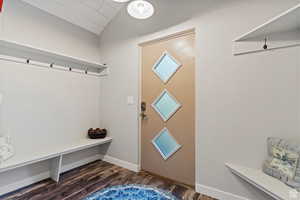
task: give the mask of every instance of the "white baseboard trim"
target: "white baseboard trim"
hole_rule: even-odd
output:
[[[215,198],[221,200],[250,200],[250,199],[227,192],[211,187],[202,185],[200,184],[196,184],[196,191],[199,193]]]
[[[110,163],[127,169],[135,172],[139,172],[140,170],[140,169],[139,165],[135,164],[122,160],[106,155],[104,155],[102,160]]]
[[[97,155],[92,156],[73,163],[67,164],[62,166],[62,173],[76,168],[92,162],[98,160],[102,160],[110,163],[127,169],[133,171],[138,172],[140,171],[140,167],[138,165],[122,160],[106,155],[97,154]],[[25,187],[43,180],[49,178],[50,178],[50,171],[48,171],[37,175],[27,178],[23,180],[12,183],[11,184],[0,187],[0,196],[11,192]]]

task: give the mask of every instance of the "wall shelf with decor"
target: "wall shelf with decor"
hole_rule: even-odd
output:
[[[56,52],[53,52],[39,48],[23,44],[18,43],[13,41],[4,40],[0,40],[0,60],[27,64],[40,67],[44,67],[52,69],[67,71],[89,75],[96,76],[104,76],[108,74],[108,68],[105,64],[94,62],[88,61],[83,59],[61,54]]]
[[[287,200],[291,199],[292,192],[294,191],[293,189],[282,182],[264,173],[262,170],[258,169],[254,169],[237,165],[229,163],[226,163],[226,165],[230,170],[231,172],[249,183],[272,197],[277,200]],[[295,195],[299,195],[299,192],[298,194]]]
[[[233,40],[234,44],[233,55],[240,55],[260,52],[293,47],[300,46],[300,4],[295,6],[271,19],[263,24],[258,26],[250,31]]]

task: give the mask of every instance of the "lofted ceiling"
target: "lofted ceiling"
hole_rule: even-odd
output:
[[[104,29],[107,24],[111,21],[124,5],[125,4],[115,2],[111,0],[22,0],[31,5],[49,13],[67,21],[71,23],[81,27],[91,32],[99,35]]]

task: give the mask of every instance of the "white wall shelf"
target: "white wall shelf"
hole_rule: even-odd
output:
[[[1,40],[0,38],[0,59],[4,60],[30,64],[35,65],[42,67],[53,67],[55,70],[55,65],[59,69],[67,71],[81,72],[93,75],[100,75],[107,70],[107,65],[95,62],[91,62],[83,59],[57,53],[27,45],[18,43],[13,41]]]
[[[26,149],[17,151],[14,156],[10,159],[0,164],[0,173],[35,163],[46,160],[50,160],[50,170],[51,178],[55,181],[59,182],[59,176],[61,172],[61,166],[63,155],[86,149],[111,142],[113,138],[107,137],[104,139],[90,139],[86,138],[76,141],[71,142],[68,144],[59,145],[55,146],[51,146],[40,148],[29,147]],[[37,152],[36,149],[40,149]]]
[[[258,169],[254,169],[241,166],[229,163],[226,163],[226,165],[232,172],[233,173],[246,181],[264,192],[272,197],[277,200],[290,200],[293,198],[289,196],[293,190],[294,191],[293,189],[280,181],[272,177],[265,174],[262,170]],[[294,199],[297,199],[300,197],[298,192],[298,197]]]
[[[234,55],[240,55],[265,51],[263,48],[264,43],[264,39],[267,38],[268,50],[274,50],[282,48],[287,48],[291,47],[300,46],[300,4],[299,4],[280,14],[266,22],[260,25],[248,32],[234,39],[235,46],[234,49]]]

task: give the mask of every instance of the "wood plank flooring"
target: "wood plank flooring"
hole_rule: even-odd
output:
[[[0,200],[80,200],[92,193],[107,187],[116,185],[127,184],[138,184],[149,185],[170,191],[181,200],[213,200],[215,199],[196,193],[191,187],[158,177],[145,172],[136,173],[128,170],[103,161],[97,161],[62,174],[60,183],[56,183],[49,179],[40,182],[25,188],[1,197]]]

